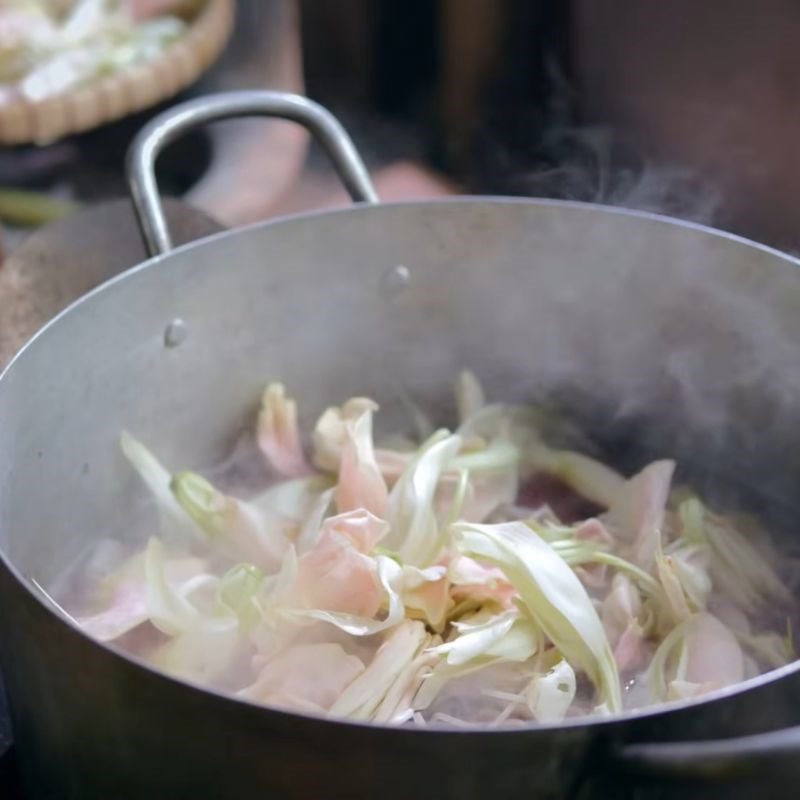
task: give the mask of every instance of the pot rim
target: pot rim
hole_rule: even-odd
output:
[[[251,708],[254,713],[277,715],[285,719],[367,729],[374,734],[405,736],[414,735],[438,736],[489,735],[495,737],[514,734],[543,734],[550,731],[578,730],[588,728],[595,730],[622,723],[660,718],[664,715],[716,704],[800,672],[800,659],[723,689],[715,690],[699,698],[670,701],[605,717],[581,716],[554,723],[539,723],[522,726],[499,726],[495,728],[389,725],[343,719],[270,707],[170,675],[111,644],[96,640],[70,621],[53,601],[18,570],[1,546],[0,565],[26,593],[56,620],[111,656],[184,690],[188,689]],[[421,207],[435,205],[475,206],[481,204],[571,209],[589,213],[636,218],[671,226],[685,228],[743,245],[776,257],[790,265],[800,267],[800,259],[778,249],[723,230],[658,213],[585,202],[544,198],[484,195],[465,195],[453,197],[369,204],[354,204],[339,208],[295,213],[212,234],[149,258],[98,285],[70,304],[42,327],[19,351],[0,374],[0,405],[5,382],[28,351],[60,324],[61,319],[113,286],[120,284],[142,271],[156,267],[161,262],[214,242],[293,222],[304,222],[346,214],[376,214],[385,209]]]

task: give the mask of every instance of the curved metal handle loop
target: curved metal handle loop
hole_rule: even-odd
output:
[[[137,135],[128,151],[127,175],[135,211],[148,253],[153,256],[170,252],[172,243],[155,176],[155,162],[164,147],[197,127],[213,121],[250,116],[276,117],[296,122],[307,128],[325,150],[354,202],[377,203],[378,198],[367,170],[350,137],[333,115],[320,105],[304,97],[289,93],[266,91],[240,91],[204,96],[182,103],[153,118]]]

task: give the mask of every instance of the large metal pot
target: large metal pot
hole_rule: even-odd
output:
[[[656,453],[685,460],[687,474],[720,502],[738,500],[788,531],[800,505],[800,372],[795,349],[800,336],[800,274],[797,260],[735,237],[653,216],[577,204],[489,198],[379,206],[357,152],[333,118],[307,99],[269,93],[239,93],[191,101],[149,124],[132,151],[133,192],[153,259],[96,289],[53,321],[25,348],[0,379],[0,594],[2,655],[23,778],[32,798],[346,798],[613,797],[627,792],[621,777],[731,778],[719,791],[729,797],[744,777],[798,773],[799,732],[762,733],[800,723],[800,665],[795,664],[705,700],[613,720],[483,733],[382,728],[323,720],[256,707],[167,678],[80,633],[53,608],[43,592],[89,543],[112,530],[133,537],[148,510],[139,504],[143,491],[118,454],[118,434],[124,427],[154,443],[170,465],[205,467],[221,459],[250,417],[265,379],[278,377],[289,385],[309,417],[356,391],[378,397],[390,424],[401,412],[401,387],[429,406],[442,404],[452,375],[470,365],[496,394],[512,400],[552,394],[614,449],[624,467]],[[217,235],[171,251],[151,168],[162,145],[196,124],[225,116],[272,114],[304,123],[322,141],[359,205],[342,211],[304,215]],[[755,738],[687,745],[663,743],[734,736],[759,733]],[[782,781],[762,783],[758,796],[784,796]]]

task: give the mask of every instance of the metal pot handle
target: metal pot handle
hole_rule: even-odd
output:
[[[128,152],[127,172],[134,208],[148,254],[154,256],[169,252],[173,247],[155,176],[155,161],[164,147],[195,128],[210,122],[239,117],[256,116],[277,117],[296,122],[308,129],[325,150],[354,202],[377,203],[378,198],[368,172],[350,137],[334,116],[320,105],[304,97],[288,93],[268,91],[239,91],[204,96],[179,104],[153,118],[136,136]]]
[[[687,742],[626,744],[608,754],[605,766],[610,772],[630,779],[646,781],[690,781],[694,782],[748,779],[774,777],[778,768],[785,775],[787,767],[795,777],[800,778],[800,726],[763,733],[726,739]]]

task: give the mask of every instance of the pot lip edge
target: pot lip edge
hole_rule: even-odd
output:
[[[800,267],[800,257],[728,231],[654,212],[582,201],[546,198],[494,195],[459,195],[455,196],[373,203],[353,203],[343,207],[302,211],[252,223],[235,228],[225,229],[177,246],[168,252],[150,257],[102,282],[71,302],[40,328],[20,349],[0,371],[0,393],[5,380],[28,350],[72,311],[101,293],[163,262],[198,248],[259,230],[295,223],[301,223],[356,213],[371,214],[398,209],[405,209],[453,206],[471,208],[482,205],[495,206],[524,207],[540,209],[561,209],[598,216],[637,219],[674,228],[683,228],[724,241],[742,245],[796,267]]]

